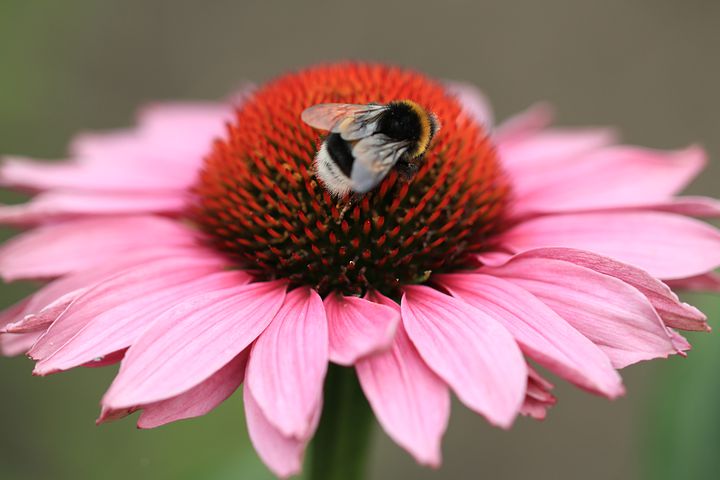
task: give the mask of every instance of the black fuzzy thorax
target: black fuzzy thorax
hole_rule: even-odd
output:
[[[408,104],[401,102],[392,102],[388,104],[387,109],[382,115],[379,121],[376,133],[381,133],[391,138],[391,139],[400,141],[405,140],[416,142],[420,139],[422,128],[421,120],[417,113]]]

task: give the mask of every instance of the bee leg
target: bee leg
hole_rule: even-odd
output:
[[[335,223],[340,224],[344,218],[344,217],[346,213],[352,205],[351,201],[349,201],[345,203],[340,211],[340,213],[339,217]]]
[[[403,159],[396,164],[395,168],[401,180],[408,181],[412,179],[416,174],[419,169],[419,162],[415,161],[410,161]]]
[[[345,215],[354,204],[362,198],[362,194],[360,194],[353,192],[347,199],[341,208],[339,216],[336,222],[338,224],[340,224],[344,218]],[[337,206],[339,209],[342,202],[341,202]]]

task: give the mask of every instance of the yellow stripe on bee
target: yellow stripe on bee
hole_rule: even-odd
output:
[[[421,129],[419,138],[415,150],[411,153],[412,157],[417,157],[425,153],[429,145],[431,137],[431,122],[429,114],[422,106],[410,100],[404,100],[401,102],[411,108],[413,112],[417,115],[420,121]]]

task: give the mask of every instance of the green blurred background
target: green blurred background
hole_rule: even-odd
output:
[[[219,99],[245,80],[263,81],[291,68],[331,59],[374,59],[409,65],[439,77],[468,80],[481,86],[492,99],[500,119],[539,99],[555,103],[560,123],[571,125],[596,124],[618,126],[627,142],[671,149],[700,141],[715,160],[689,192],[720,197],[720,60],[720,2],[712,0],[498,1],[391,2],[374,0],[293,2],[129,0],[0,0],[0,152],[61,159],[68,141],[78,130],[114,128],[131,125],[134,109],[148,101],[168,99]],[[456,404],[444,447],[444,466],[438,471],[422,469],[378,431],[372,455],[371,478],[463,479],[476,478],[509,479],[710,479],[720,471],[720,343],[714,335],[690,335],[695,347],[688,357],[636,366],[623,372],[630,394],[612,403],[558,384],[559,403],[544,423],[521,419],[510,432],[495,430]],[[150,431],[136,431],[132,418],[95,428],[99,400],[115,369],[83,369],[46,378],[30,377],[31,364],[26,358],[0,359],[0,479],[250,479],[270,477],[249,446],[237,395],[208,416]],[[716,327],[720,319],[720,299],[696,294],[686,299],[705,309]],[[0,287],[0,304],[9,305],[30,289],[28,285]]]

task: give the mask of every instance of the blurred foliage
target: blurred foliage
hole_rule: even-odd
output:
[[[645,477],[652,480],[701,479],[717,478],[720,467],[720,377],[717,372],[720,367],[720,343],[717,338],[717,333],[710,335],[700,333],[687,335],[694,347],[685,361],[670,363],[658,379],[658,384],[648,399],[648,415],[643,448]],[[692,294],[687,296],[686,300],[700,307],[709,317],[716,330],[720,324],[720,303],[709,295]]]

